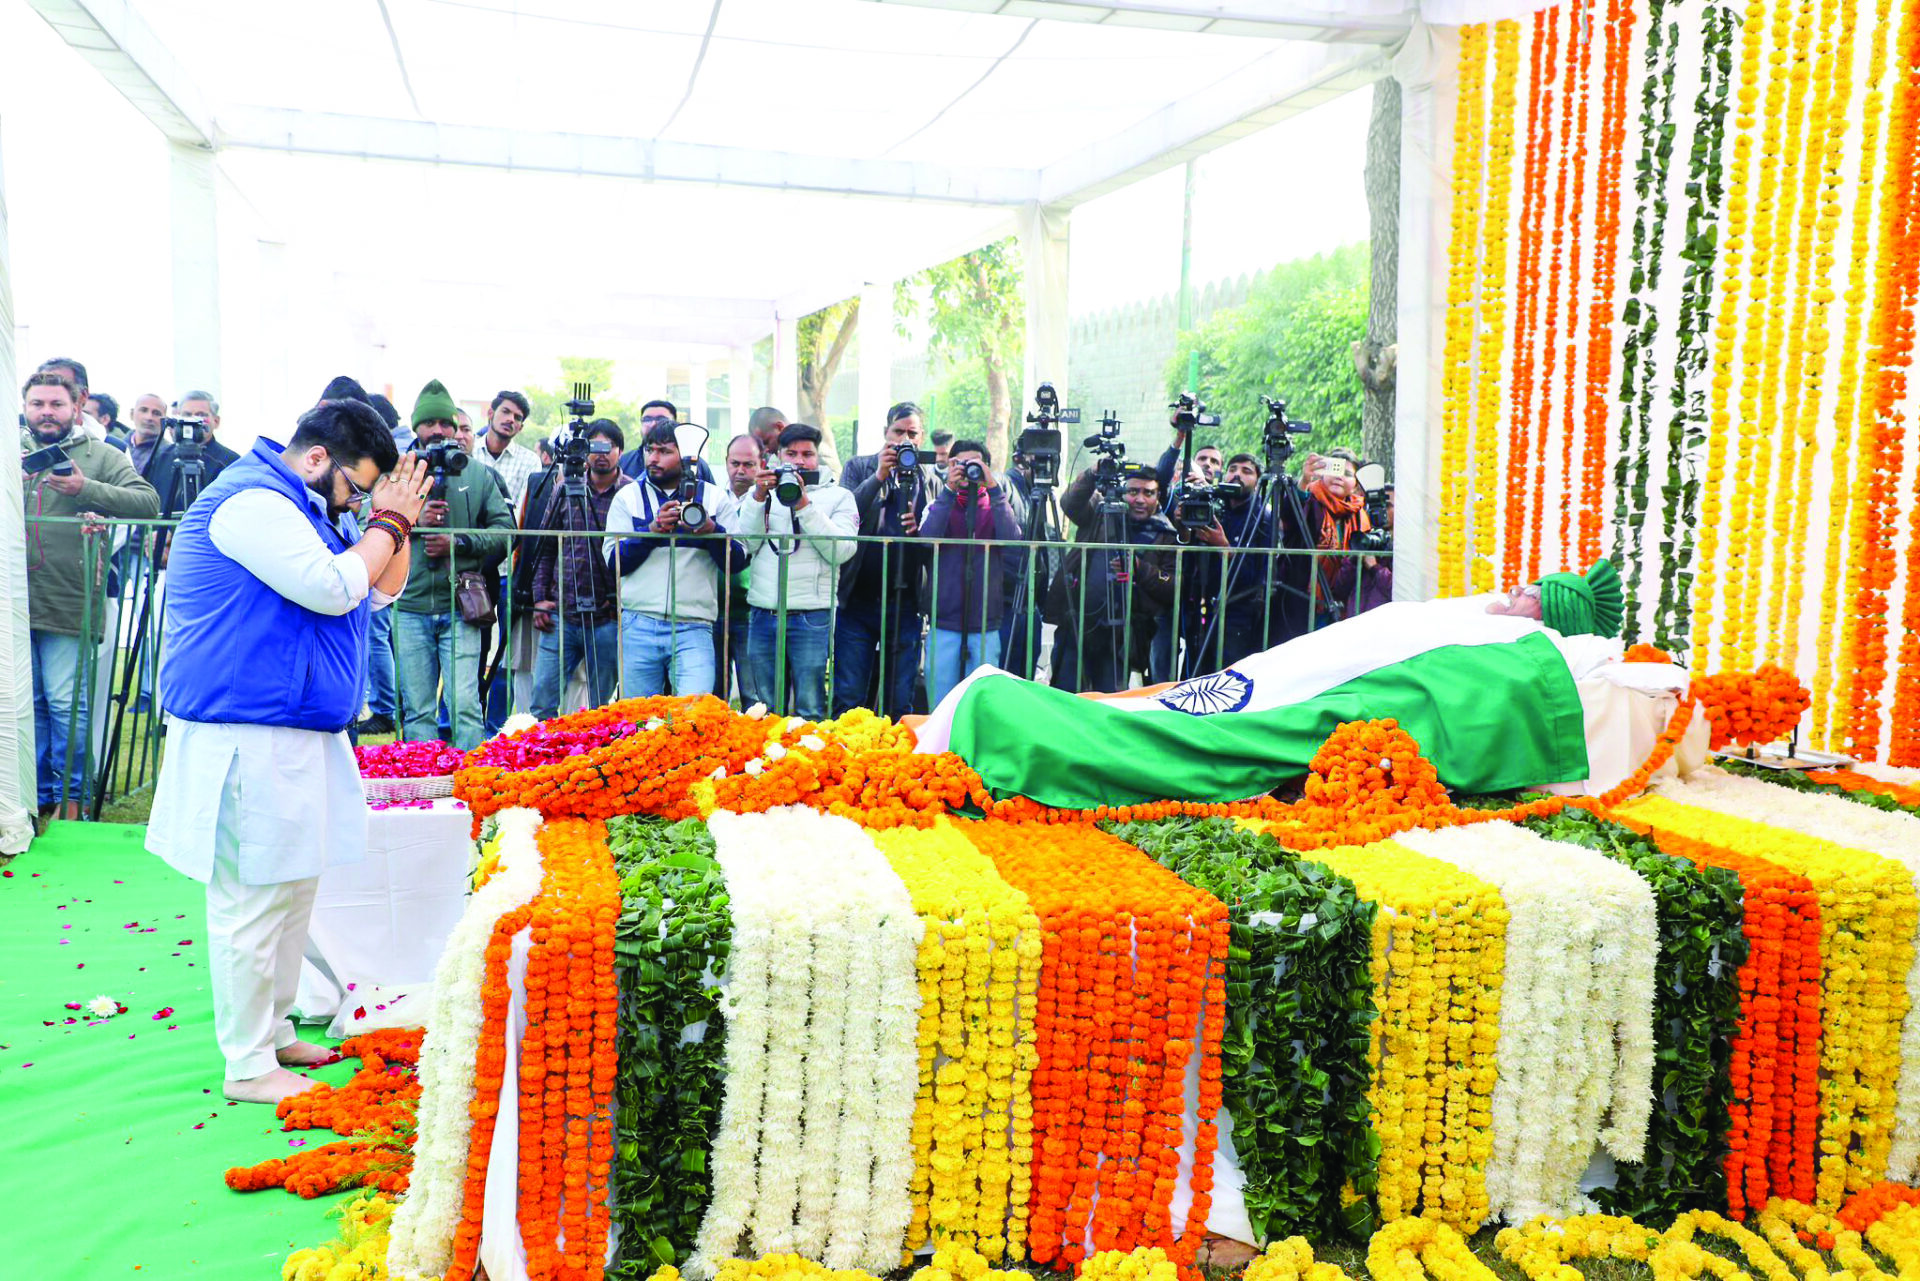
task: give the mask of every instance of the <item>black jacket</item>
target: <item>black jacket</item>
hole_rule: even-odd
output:
[[[1173,547],[1177,545],[1176,531],[1164,515],[1158,513],[1145,524],[1127,519],[1125,541],[1155,548],[1135,555],[1128,610],[1132,620],[1132,665],[1144,666],[1151,645],[1150,621],[1167,611],[1174,597]],[[1068,550],[1046,596],[1044,619],[1059,626],[1073,625],[1080,607],[1080,582],[1085,550],[1078,547]],[[1101,521],[1095,506],[1094,473],[1090,468],[1074,480],[1061,495],[1061,511],[1076,525],[1076,543],[1108,541],[1101,537]],[[1093,609],[1093,585],[1089,583],[1087,606]],[[1119,553],[1103,550],[1093,554],[1110,557]]]
[[[848,462],[838,484],[853,494],[859,515],[858,533],[863,536],[905,536],[899,518],[899,491],[877,476],[878,453],[855,457]],[[909,547],[889,553],[886,566],[889,585],[896,591],[911,591],[910,607],[926,610],[924,575],[929,561],[926,547]],[[856,593],[862,569],[870,555],[877,562],[880,555],[879,545],[860,543],[841,569],[837,592],[842,606],[848,605]],[[923,522],[929,502],[929,488],[922,477],[909,481],[914,513]]]

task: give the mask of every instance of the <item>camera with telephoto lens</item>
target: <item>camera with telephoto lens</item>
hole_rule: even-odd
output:
[[[899,470],[909,472],[917,470],[920,464],[917,447],[909,443],[896,446],[896,465]]]
[[[1264,396],[1260,397],[1269,412],[1263,431],[1263,445],[1266,472],[1278,473],[1294,452],[1295,448],[1291,436],[1309,434],[1312,429],[1309,423],[1290,419],[1285,400]]]
[[[962,474],[968,486],[978,486],[984,484],[986,473],[981,462],[970,460],[962,464]]]
[[[429,497],[429,501],[444,501],[447,490],[447,480],[449,476],[456,476],[463,472],[471,460],[453,440],[441,440],[427,446],[420,452],[428,467],[432,481]]]
[[[1079,408],[1061,408],[1057,392],[1051,383],[1041,383],[1035,391],[1036,409],[1027,414],[1025,420],[1028,426],[1023,429],[1015,444],[1015,462],[1026,466],[1033,487],[1044,492],[1057,487],[1063,442],[1059,428],[1062,424],[1076,425],[1082,420]]]
[[[1387,481],[1387,474],[1384,466],[1376,462],[1362,464],[1356,473],[1356,480],[1365,493],[1365,505],[1370,529],[1359,533],[1352,539],[1352,546],[1357,550],[1375,554],[1392,551],[1393,545],[1390,510],[1393,488]]]
[[[697,476],[689,474],[683,477],[676,496],[681,505],[679,511],[679,524],[690,531],[698,531],[706,526],[709,514],[704,504],[699,501],[700,483]]]
[[[820,472],[816,469],[803,469],[784,464],[774,469],[774,494],[783,505],[791,508],[800,501],[807,487],[818,483]]]

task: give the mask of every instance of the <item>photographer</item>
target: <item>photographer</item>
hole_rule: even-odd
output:
[[[487,581],[511,541],[507,533],[438,533],[437,529],[513,530],[513,516],[489,473],[472,469],[468,457],[455,448],[455,402],[438,379],[424,386],[411,415],[419,452],[427,459],[434,485],[412,536],[413,550],[406,585],[395,605],[393,630],[404,739],[429,740],[436,736],[438,703],[443,693],[451,712],[451,745],[464,752],[479,744],[485,721],[479,697],[479,676],[487,626],[494,619]]]
[[[928,699],[934,706],[970,672],[981,665],[997,665],[1000,657],[1000,628],[1004,599],[1001,549],[966,545],[970,542],[1012,542],[1021,534],[1005,489],[993,472],[991,456],[982,442],[958,439],[951,447],[944,488],[929,508],[921,532],[926,538],[959,540],[935,549],[933,623],[928,681]]]
[[[533,626],[539,634],[530,712],[543,721],[559,714],[562,691],[575,667],[585,662],[591,706],[598,706],[615,698],[619,680],[618,584],[597,537],[609,527],[609,514],[618,494],[632,483],[618,468],[625,441],[616,425],[603,419],[587,429],[584,489],[570,495],[565,479],[544,488],[540,509],[529,509],[527,528],[591,534],[594,538],[531,538]]]
[[[152,486],[138,474],[127,454],[75,430],[82,400],[73,381],[58,373],[35,373],[22,389],[28,431],[22,435],[24,508],[29,521],[25,546],[39,804],[42,815],[64,804],[62,818],[79,818],[90,740],[90,700],[81,678],[83,647],[98,645],[103,633],[104,596],[100,594],[107,577],[106,539],[93,537],[94,564],[87,565],[87,526],[63,521],[40,523],[32,518],[145,518],[157,515],[160,501]]]
[[[836,716],[864,706],[896,719],[912,710],[915,675],[920,665],[923,622],[918,602],[926,563],[925,549],[900,542],[885,546],[878,544],[859,543],[841,571],[839,589],[840,611],[835,625],[833,711]],[[918,405],[903,401],[888,408],[884,446],[878,453],[852,458],[841,480],[841,487],[852,494],[858,510],[860,535],[908,538],[920,533],[930,496],[921,466],[930,459],[920,451],[924,417]],[[887,689],[878,689],[883,668]]]
[[[1127,687],[1131,671],[1146,668],[1152,623],[1167,612],[1173,598],[1172,547],[1177,543],[1175,531],[1162,512],[1157,475],[1143,465],[1127,464],[1105,481],[1104,492],[1096,493],[1096,469],[1085,470],[1061,495],[1062,512],[1075,524],[1077,543],[1119,543],[1155,549],[1131,554],[1116,548],[1068,550],[1046,597],[1045,620],[1056,625],[1051,682],[1056,688],[1113,692]],[[1122,639],[1131,621],[1131,652],[1122,652]]]
[[[1351,551],[1356,537],[1372,528],[1365,510],[1365,497],[1356,479],[1356,461],[1349,451],[1336,450],[1324,455],[1310,455],[1302,469],[1300,496],[1305,525],[1297,534],[1298,546],[1332,552]],[[1343,619],[1354,611],[1359,559],[1348,555],[1287,558],[1282,614],[1285,640]],[[1287,546],[1296,545],[1294,531],[1287,530]]]
[[[819,430],[807,424],[790,424],[780,433],[778,468],[764,464],[756,476],[754,489],[737,514],[737,533],[752,555],[749,600],[752,607],[749,653],[757,693],[776,709],[818,721],[827,715],[826,671],[831,639],[831,608],[835,602],[840,568],[854,555],[860,515],[851,492],[819,481]],[[781,604],[785,604],[785,671],[779,671]]]
[[[1193,430],[1190,425],[1184,427],[1176,421],[1173,440],[1163,452],[1156,466],[1156,473],[1163,497],[1163,503],[1169,500],[1176,485],[1176,475],[1187,435]],[[1223,470],[1223,453],[1217,445],[1207,444],[1196,448],[1193,455],[1193,470],[1187,479],[1201,484],[1212,485],[1218,483]]]
[[[1011,464],[1001,477],[1019,532],[1020,546],[1007,548],[1002,557],[1002,607],[1000,635],[1000,667],[1031,680],[1040,652],[1038,607],[1046,600],[1055,555],[1044,546],[1058,537],[1048,510],[1034,513],[1033,461],[1017,452]],[[1029,538],[1029,522],[1035,520],[1040,546],[1029,585],[1028,559],[1034,554]]]
[[[1195,545],[1220,550],[1189,555],[1183,573],[1182,637],[1188,649],[1181,673],[1185,677],[1222,669],[1264,648],[1269,557],[1260,554],[1272,545],[1271,515],[1257,497],[1261,467],[1251,454],[1239,453],[1227,462],[1224,484],[1235,490],[1220,507],[1218,518],[1212,525],[1192,531]],[[1222,608],[1222,577],[1227,581],[1224,612]]]
[[[604,530],[626,536],[605,550],[618,576],[624,650],[622,682],[623,696],[690,695],[713,693],[717,673],[713,632],[724,578],[744,562],[744,551],[725,536],[733,502],[723,489],[694,477],[692,464],[705,440],[706,430],[692,424],[654,423],[643,437],[644,478],[614,496],[605,516]],[[713,535],[680,541],[682,535]]]
[[[219,404],[212,394],[203,390],[191,390],[182,394],[176,401],[174,413],[175,418],[198,420],[205,430],[203,487],[212,483],[226,467],[238,461],[239,455],[216,440],[220,425]],[[181,441],[176,433],[176,446]]]

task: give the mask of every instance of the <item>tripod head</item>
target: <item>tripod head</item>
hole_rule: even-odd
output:
[[[1078,408],[1060,408],[1056,390],[1051,383],[1041,383],[1035,391],[1035,409],[1027,414],[1025,420],[1029,425],[1022,430],[1015,447],[1015,463],[1024,465],[1029,472],[1031,489],[1043,494],[1057,487],[1063,440],[1059,428],[1062,424],[1077,425],[1082,417]]]

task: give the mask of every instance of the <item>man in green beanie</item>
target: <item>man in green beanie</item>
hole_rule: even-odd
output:
[[[434,487],[412,538],[414,549],[406,585],[394,606],[393,635],[404,740],[429,740],[437,737],[437,709],[443,693],[451,714],[453,746],[463,751],[479,745],[485,727],[478,686],[486,626],[462,617],[461,598],[484,605],[484,597],[459,590],[463,574],[475,589],[492,576],[507,552],[514,518],[500,489],[485,470],[469,466],[471,459],[454,447],[456,403],[440,381],[432,380],[421,390],[411,417],[419,451],[431,455],[436,445],[451,452],[434,474]]]
[[[1603,558],[1595,562],[1584,575],[1567,572],[1545,575],[1538,584],[1531,584],[1495,598],[1487,607],[1487,613],[1537,619],[1563,636],[1594,635],[1609,639],[1618,636],[1624,616],[1622,586],[1611,561]]]

